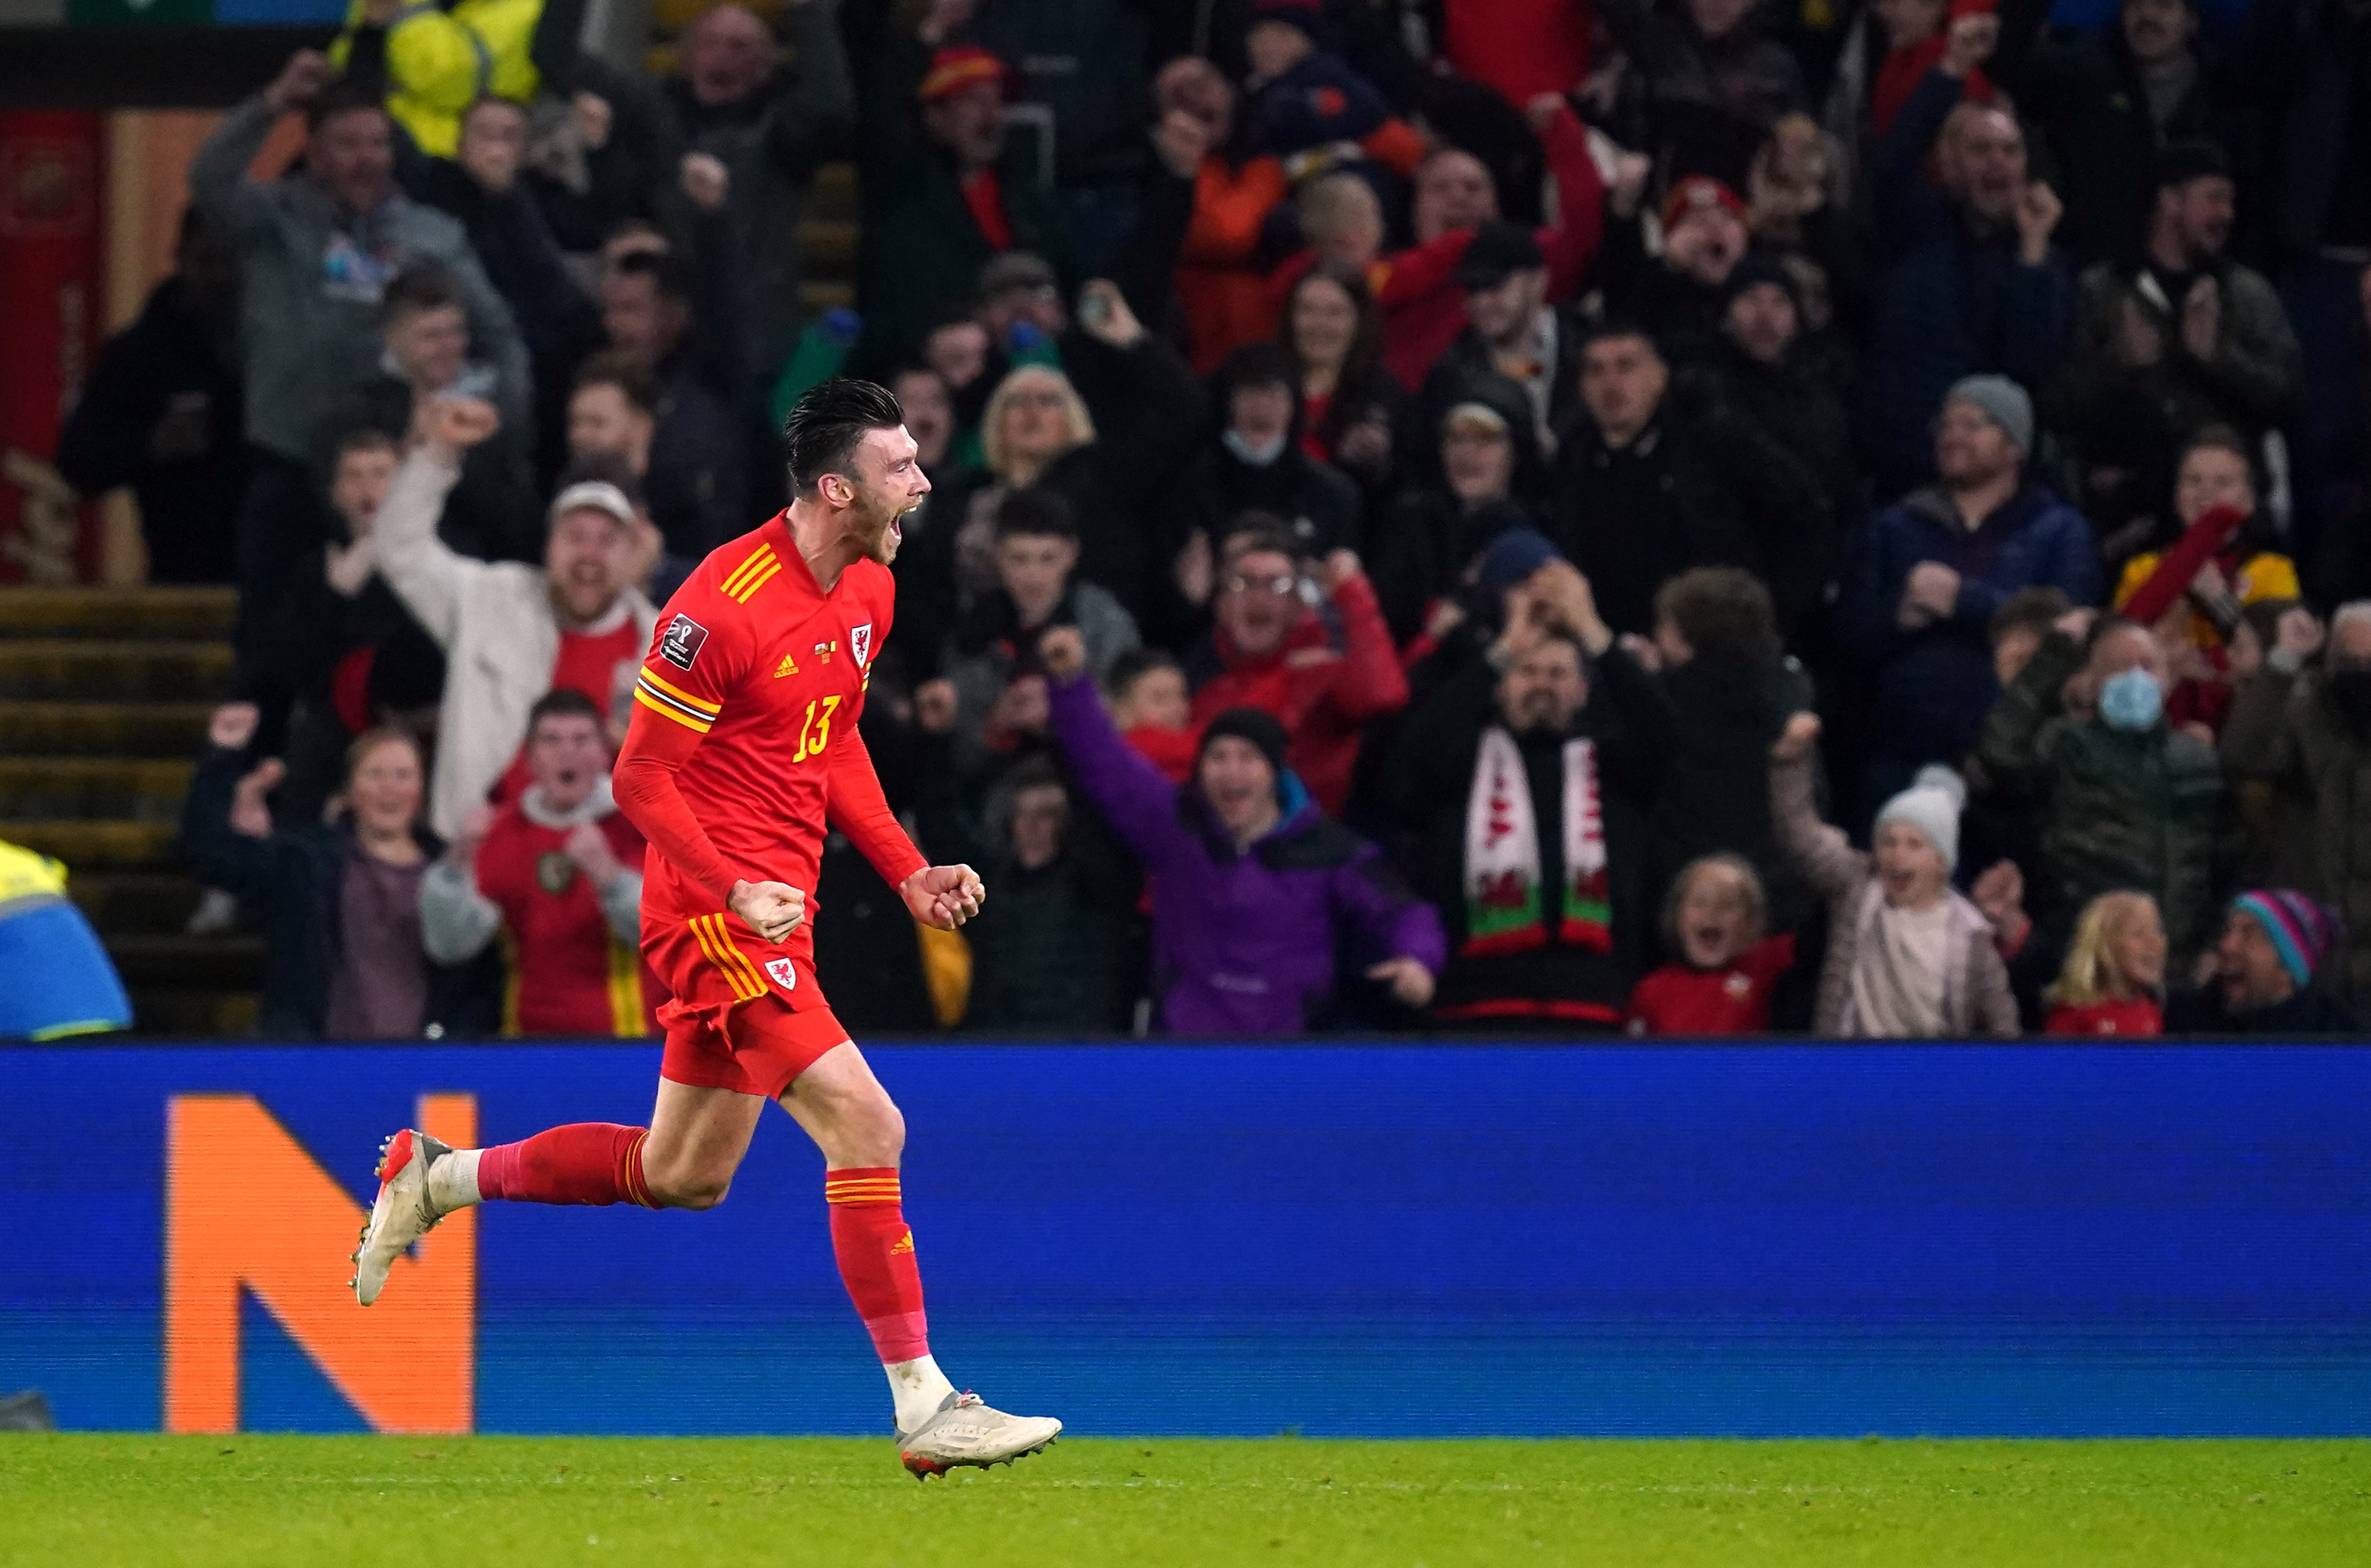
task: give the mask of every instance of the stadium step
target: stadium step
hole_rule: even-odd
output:
[[[12,814],[32,818],[116,818],[153,822],[176,821],[190,782],[192,764],[182,760],[110,756],[0,756],[0,798]]]
[[[226,642],[183,640],[135,640],[118,639],[18,639],[0,640],[0,699],[98,701],[219,700],[228,688],[233,655]]]
[[[118,933],[108,938],[107,947],[127,988],[228,991],[252,987],[260,976],[265,943],[261,938],[244,934],[199,937],[177,933]]]
[[[230,684],[235,594],[229,588],[0,588],[0,838],[52,855],[68,868],[68,893],[98,931],[133,999],[135,1030],[150,1035],[236,1033],[252,1027],[264,944],[255,936],[235,932],[192,937],[185,929],[204,892],[180,867],[176,843],[181,804],[211,712]]]
[[[0,839],[48,855],[65,864],[70,872],[82,869],[166,869],[176,863],[172,848],[179,833],[176,823],[120,820],[0,819]]]
[[[226,587],[133,587],[105,588],[0,587],[0,639],[113,638],[227,639],[236,612],[236,591]]]
[[[193,757],[202,743],[214,704],[202,702],[135,702],[111,703],[0,701],[0,755]]]
[[[149,935],[181,935],[205,892],[193,877],[175,871],[91,871],[75,873],[69,882],[69,895],[96,927],[115,936]]]

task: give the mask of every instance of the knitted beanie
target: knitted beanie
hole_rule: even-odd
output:
[[[1960,814],[1967,795],[1964,782],[1957,772],[1942,765],[1930,765],[1919,770],[1911,788],[1894,796],[1878,813],[1873,832],[1897,823],[1911,826],[1922,834],[1942,857],[1948,871],[1957,869]]]

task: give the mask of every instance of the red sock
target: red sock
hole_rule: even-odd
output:
[[[641,1162],[647,1128],[607,1124],[575,1124],[550,1129],[518,1143],[484,1148],[480,1157],[477,1185],[483,1199],[557,1205],[603,1205],[628,1203],[656,1208],[648,1194]]]
[[[926,1317],[912,1235],[902,1215],[898,1171],[894,1168],[834,1169],[827,1172],[826,1189],[835,1255],[847,1290],[885,1365],[896,1365],[929,1355]]]

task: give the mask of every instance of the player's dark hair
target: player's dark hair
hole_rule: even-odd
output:
[[[1995,647],[2007,636],[2023,630],[2045,637],[2058,619],[2068,612],[2072,603],[2064,591],[2053,586],[2039,585],[2020,589],[2009,597],[1992,617],[1987,628],[1987,644]]]
[[[330,121],[349,113],[368,110],[384,116],[386,112],[382,92],[350,76],[340,76],[327,85],[305,108],[305,121],[308,133],[318,132]]]
[[[1105,695],[1115,701],[1124,700],[1142,677],[1158,670],[1183,669],[1179,660],[1166,650],[1149,645],[1140,645],[1118,655],[1113,662],[1105,682]]]
[[[995,515],[995,538],[1020,536],[1052,537],[1074,541],[1079,537],[1073,512],[1068,501],[1058,493],[1032,487],[1010,490],[999,503]]]
[[[1754,575],[1739,568],[1709,567],[1689,570],[1663,584],[1654,597],[1656,616],[1670,619],[1697,655],[1719,662],[1765,662],[1777,657],[1782,649],[1772,598],[1766,587]]]
[[[574,375],[572,391],[581,391],[590,386],[607,386],[616,387],[628,402],[646,414],[654,413],[659,397],[653,378],[639,362],[619,351],[605,350],[587,358]]]
[[[391,322],[403,315],[466,306],[466,298],[455,275],[441,263],[424,259],[407,265],[386,285],[381,296],[379,315],[382,322]]]
[[[657,296],[661,300],[688,306],[692,298],[694,284],[689,264],[681,257],[671,251],[635,251],[619,259],[612,269],[614,275],[620,277],[645,277],[651,279]]]
[[[603,717],[598,707],[584,692],[569,687],[559,687],[549,691],[533,704],[530,709],[527,734],[532,738],[538,726],[545,720],[557,717],[584,718],[591,721],[598,727]]]
[[[816,385],[801,397],[786,420],[783,435],[792,491],[803,496],[811,494],[825,473],[846,472],[856,449],[869,432],[878,429],[896,429],[904,423],[904,414],[895,397],[885,387],[870,381],[836,376]]]

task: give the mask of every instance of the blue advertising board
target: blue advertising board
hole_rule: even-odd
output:
[[[1090,1433],[1427,1435],[2371,1434],[2371,1051],[2350,1047],[1112,1045],[891,1045],[868,1052],[909,1120],[906,1208],[919,1241],[936,1354],[958,1383]],[[369,1046],[0,1049],[0,1390],[40,1386],[69,1427],[632,1433],[881,1432],[886,1394],[832,1266],[817,1155],[784,1116],[769,1115],[725,1205],[706,1214],[488,1205],[471,1229],[440,1228],[367,1313],[341,1294],[379,1137],[430,1109],[499,1142],[566,1120],[641,1121],[650,1106],[657,1054],[647,1046]],[[372,1379],[371,1358],[414,1364],[396,1393]]]

